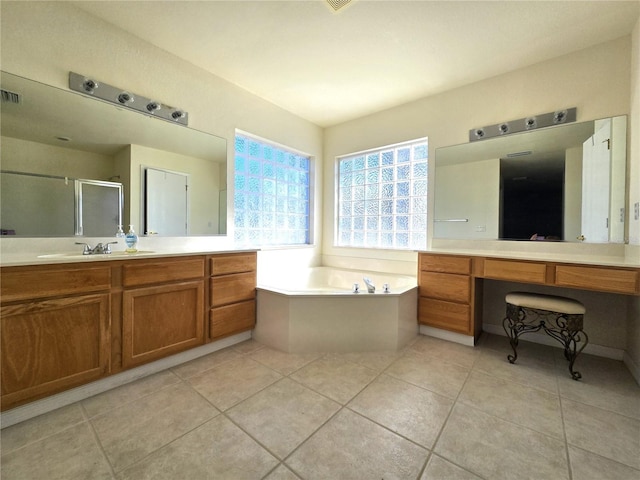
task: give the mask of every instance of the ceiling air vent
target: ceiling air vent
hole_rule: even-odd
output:
[[[21,103],[21,96],[20,94],[3,89],[0,90],[0,94],[1,102],[4,103],[10,103],[17,104]]]
[[[337,11],[345,6],[351,2],[351,0],[327,0],[327,3],[336,11]]]

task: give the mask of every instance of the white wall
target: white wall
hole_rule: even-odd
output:
[[[232,166],[234,157],[233,138],[237,128],[307,153],[322,163],[322,129],[231,84],[78,9],[66,2],[1,2],[0,58],[2,70],[64,89],[68,89],[68,73],[72,71],[92,76],[99,80],[160,101],[167,104],[179,106],[189,112],[190,127],[228,139],[228,163]],[[315,205],[315,232],[319,231],[321,218],[322,168],[316,168],[315,191],[319,198]],[[320,248],[319,241],[316,246],[305,250],[305,262],[314,262],[319,254]],[[233,168],[228,168],[229,204],[232,209],[233,187],[232,176]],[[224,237],[211,237],[207,242],[212,248],[228,242]],[[203,238],[186,240],[182,243],[193,241],[203,246]],[[14,240],[2,239],[3,247],[5,242]]]

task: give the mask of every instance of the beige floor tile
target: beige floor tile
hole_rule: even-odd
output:
[[[265,347],[257,350],[250,354],[250,358],[257,361],[266,366],[286,376],[301,368],[322,355],[317,353],[301,354],[295,354],[283,352],[270,348]]]
[[[1,446],[3,455],[22,447],[30,443],[36,442],[80,423],[86,422],[79,404],[72,404],[6,428],[1,430]]]
[[[583,376],[581,380],[575,381],[562,369],[558,369],[558,385],[561,396],[573,400],[634,418],[640,420],[640,387],[622,362],[609,359],[594,357],[590,355],[579,356],[580,364],[576,366]]]
[[[348,404],[349,408],[399,434],[427,448],[432,447],[442,427],[453,404],[453,400],[386,375],[381,375],[354,399]]]
[[[426,468],[419,480],[482,480],[481,478],[457,466],[434,454],[429,460]]]
[[[201,394],[211,402],[219,409],[224,411],[282,378],[280,374],[247,357],[242,357],[231,361],[188,379],[189,383]]]
[[[365,352],[345,353],[335,354],[345,360],[362,365],[379,373],[383,371],[396,360],[402,356],[402,352],[391,352],[384,351],[380,352]]]
[[[292,380],[284,378],[255,395],[227,411],[227,415],[244,430],[282,460],[341,408],[339,404],[328,399]]]
[[[284,465],[281,464],[271,473],[264,480],[300,480],[300,478],[296,475],[288,468]]]
[[[377,374],[374,370],[352,362],[347,361],[336,355],[327,355],[304,367],[291,375],[293,379],[326,396],[342,404],[346,404],[370,382],[374,379]]]
[[[569,474],[564,442],[484,413],[471,407],[456,404],[433,451],[448,460],[482,477],[494,480],[509,479],[554,480],[569,479]]]
[[[231,348],[241,354],[249,354],[254,352],[264,347],[264,345],[252,339],[238,343],[229,348]]]
[[[15,451],[2,455],[0,477],[4,480],[84,480],[88,479],[95,480],[109,479],[113,478],[108,463],[99,448],[89,425],[85,422],[72,427]]]
[[[166,370],[132,382],[91,397],[81,402],[89,418],[105,413],[114,408],[121,407],[127,403],[171,385],[174,385],[181,381],[178,377],[170,371]]]
[[[589,452],[570,446],[568,447],[573,480],[636,480],[640,479],[640,471],[630,467]]]
[[[286,462],[295,473],[306,480],[321,479],[359,480],[364,479],[402,479],[417,478],[425,462],[428,451],[396,435],[349,410],[345,409],[333,418],[288,458]]]
[[[202,373],[208,370],[216,367],[228,361],[240,358],[242,355],[232,348],[230,347],[209,354],[172,368],[173,372],[182,378],[188,378]]]
[[[521,358],[531,358],[538,362],[555,366],[558,352],[563,352],[558,342],[558,348],[543,344],[533,342],[526,339],[533,337],[534,333],[529,335],[524,335],[519,338],[519,343],[517,348],[518,358],[518,362]],[[505,358],[507,354],[514,354],[507,336],[488,334],[486,332],[482,334],[478,346],[481,351],[488,349],[504,354]]]
[[[486,413],[564,440],[564,434],[559,396],[555,394],[485,374],[481,372],[472,372],[463,389],[458,399],[459,402],[476,408]]]
[[[162,389],[128,404],[126,408],[112,410],[91,420],[100,441],[109,460],[117,472],[121,470],[219,414],[217,410],[187,385],[182,383]]]
[[[385,372],[386,374],[427,389],[450,398],[455,398],[460,391],[469,373],[469,369],[456,364],[450,363],[433,356],[423,354],[415,352],[408,352],[391,365]]]
[[[568,444],[572,445],[635,468],[640,470],[640,421],[601,409],[562,398],[562,406],[566,435]]]
[[[505,353],[487,349],[482,351],[479,359],[473,367],[474,371],[478,371],[535,388],[540,389],[556,394],[558,393],[557,378],[554,364],[540,360],[534,356],[519,356],[515,364],[510,364]]]
[[[150,455],[124,471],[118,476],[122,480],[174,480],[178,479],[201,480],[213,480],[260,479],[267,475],[278,463],[276,459],[224,416],[220,415]]]
[[[420,335],[416,341],[408,349],[423,354],[434,356],[441,360],[456,364],[466,368],[471,368],[480,356],[480,350],[476,348],[427,336]]]

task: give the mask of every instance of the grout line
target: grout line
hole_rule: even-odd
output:
[[[117,478],[116,472],[106,452],[98,434],[94,427],[94,426],[86,411],[82,402],[78,402],[80,408],[87,424],[93,436],[97,446],[101,453],[110,471],[113,479]]]

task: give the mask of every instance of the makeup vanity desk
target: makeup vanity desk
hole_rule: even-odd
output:
[[[571,288],[628,295],[640,295],[640,266],[629,266],[552,261],[506,257],[433,252],[418,252],[418,275],[419,297],[418,316],[420,324],[478,338],[482,328],[483,279],[517,282],[527,284]]]

